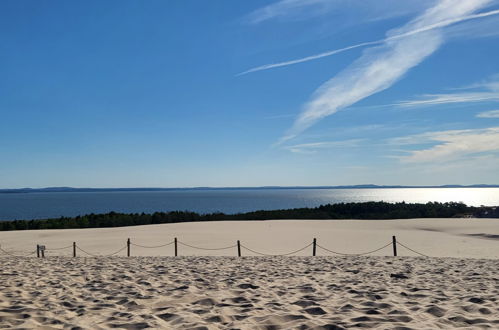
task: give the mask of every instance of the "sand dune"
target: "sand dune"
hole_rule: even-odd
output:
[[[224,222],[192,223],[101,229],[0,232],[1,249],[10,253],[33,252],[35,244],[45,244],[49,249],[63,247],[59,250],[48,250],[46,258],[16,257],[0,254],[0,328],[75,329],[141,329],[145,328],[168,329],[343,329],[355,327],[384,329],[499,328],[499,280],[496,273],[499,268],[498,219],[422,219],[416,220],[366,221],[335,221],[313,220],[302,221]],[[328,252],[318,248],[316,257],[310,257],[312,237],[317,237],[319,245],[338,251],[352,253],[368,251],[390,243],[392,234],[408,246],[433,257],[413,257],[414,253],[399,246],[399,257],[392,257],[391,245],[377,252],[372,256],[324,256]],[[90,253],[105,254],[124,248],[127,237],[132,239],[132,258],[124,257],[125,250],[112,257],[87,257],[78,249],[78,258],[71,258],[73,241]],[[237,238],[245,245],[265,253],[284,253],[308,246],[297,256],[257,257],[243,247],[243,258],[234,257],[237,251],[234,245]],[[179,244],[180,257],[164,257],[173,254],[173,245],[151,249],[143,248],[137,245],[159,245],[170,242],[175,237],[185,243],[208,248],[229,247],[225,250],[198,250]]]
[[[174,237],[187,244],[200,247],[213,248],[233,246],[238,239],[245,246],[256,251],[271,254],[283,254],[299,249],[309,244],[315,236],[320,245],[331,250],[343,253],[360,253],[376,249],[390,242],[393,234],[400,242],[426,255],[438,257],[482,258],[499,258],[499,219],[412,219],[405,220],[305,220],[241,221],[182,223],[130,227],[66,230],[55,230],[0,232],[0,244],[3,249],[20,253],[34,251],[37,244],[43,244],[50,248],[58,248],[71,245],[74,241],[83,249],[92,254],[106,255],[114,252],[125,246],[127,238],[131,238],[132,243],[145,246],[156,246],[172,242]],[[189,256],[193,255],[234,256],[238,254],[235,247],[225,250],[197,250],[181,244],[178,248],[179,255]],[[174,252],[172,245],[154,249],[141,248],[135,245],[130,248],[133,256],[172,256]],[[47,255],[71,255],[71,249],[47,251]],[[382,256],[392,255],[391,246],[372,254]],[[398,255],[415,256],[417,255],[400,246]],[[300,256],[311,255],[311,247],[296,254]],[[324,250],[317,249],[318,255],[331,255]],[[243,255],[256,255],[251,252],[243,249]],[[125,255],[126,251],[122,251],[117,255]],[[78,255],[86,255],[82,252],[78,251]]]

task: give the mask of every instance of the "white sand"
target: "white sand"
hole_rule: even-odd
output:
[[[357,327],[384,329],[499,328],[499,292],[497,279],[498,260],[458,259],[453,258],[335,257],[134,257],[65,258],[57,257],[43,259],[4,257],[2,261],[0,289],[0,328],[72,329],[106,329],[110,328],[139,329],[150,327],[157,329],[339,329]],[[392,274],[402,275],[408,278],[395,278]]]
[[[244,245],[256,251],[271,254],[280,254],[294,251],[311,243],[314,237],[318,239],[318,244],[332,250],[345,253],[360,253],[376,249],[390,242],[393,234],[402,243],[426,255],[438,257],[481,258],[499,259],[499,219],[412,219],[410,220],[288,220],[254,221],[198,222],[127,227],[91,229],[0,232],[0,243],[2,248],[11,251],[34,251],[36,244],[43,244],[50,248],[57,248],[71,245],[75,241],[83,249],[93,254],[107,255],[125,246],[127,237],[131,239],[132,243],[151,246],[171,242],[175,236],[182,242],[195,246],[213,248],[232,246],[239,240]],[[196,255],[217,255],[234,256],[238,254],[236,248],[218,251],[196,250],[179,244],[179,255],[187,256]],[[131,250],[132,256],[173,256],[173,245],[149,250],[132,245]],[[71,249],[56,251],[49,251],[47,255],[71,255]],[[393,255],[390,246],[372,255],[386,256]],[[399,246],[398,251],[400,256],[416,256],[411,252]],[[311,247],[296,255],[311,255]],[[318,248],[317,255],[330,255]],[[255,255],[243,248],[243,255]],[[126,251],[122,251],[119,255],[125,255]],[[78,256],[83,254],[78,250]]]
[[[374,249],[390,242],[392,234],[412,248],[437,258],[413,257],[391,257],[391,245],[376,254],[384,256],[338,257],[334,256],[302,257],[205,257],[184,255],[236,255],[236,249],[208,251],[179,246],[180,257],[69,257],[71,249],[48,251],[46,258],[0,256],[0,328],[75,329],[140,329],[144,328],[167,329],[339,329],[355,327],[384,329],[499,328],[499,268],[498,219],[426,219],[420,220],[362,221],[357,220],[341,221],[310,220],[306,221],[226,222],[192,223],[104,229],[0,232],[1,249],[16,253],[32,250],[36,243],[45,244],[48,248],[69,246],[73,241],[89,252],[106,254],[123,247],[128,236],[137,244],[157,245],[171,241],[175,237],[189,244],[206,247],[218,247],[236,244],[235,239],[256,250],[268,253],[285,253],[307,245],[316,236],[320,245],[342,252],[355,253]],[[172,255],[173,245],[157,249],[146,249],[132,246],[132,255]],[[399,246],[399,255],[413,255]],[[301,255],[310,255],[312,247],[308,247]],[[325,251],[318,249],[318,255],[324,255]]]

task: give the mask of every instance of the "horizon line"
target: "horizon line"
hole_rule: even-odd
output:
[[[356,184],[334,185],[299,185],[283,186],[279,185],[257,186],[204,186],[182,187],[82,187],[60,186],[41,187],[35,188],[31,187],[11,188],[0,188],[0,192],[26,190],[57,190],[61,191],[68,190],[185,190],[216,189],[297,189],[301,188],[306,189],[313,189],[342,188],[346,187],[357,188],[385,188],[429,188],[436,187],[434,188],[457,187],[499,187],[499,184],[486,184],[478,183],[476,184],[461,184],[421,185],[386,184]]]

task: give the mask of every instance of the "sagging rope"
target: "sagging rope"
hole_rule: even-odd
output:
[[[397,244],[398,244],[407,249],[411,251],[412,251],[412,252],[425,257],[431,257],[429,256],[414,250],[405,245],[398,241],[397,240]]]
[[[36,253],[36,251],[29,252],[24,254],[25,255],[18,255],[5,250],[4,249],[0,247],[0,251],[10,256],[19,257],[26,257]]]
[[[317,243],[317,247],[334,254],[348,256],[360,256],[369,254],[374,253],[383,249],[393,244],[390,241],[389,243],[377,249],[370,251],[362,253],[344,253],[333,251],[322,246],[318,244]]]
[[[57,248],[47,248],[44,250],[50,251],[61,250],[71,248],[73,247],[73,245],[69,245],[69,246]]]
[[[158,248],[168,246],[174,243],[174,241],[172,241],[172,242],[161,245],[152,246],[148,246],[136,244],[132,242],[130,242],[131,245],[144,248]]]
[[[286,256],[290,255],[295,254],[304,250],[312,245],[314,243],[311,243],[306,246],[297,250],[288,253],[282,254],[267,254],[255,251],[241,244],[241,247],[253,253],[264,256]]]
[[[123,248],[121,248],[117,251],[110,254],[104,255],[94,254],[84,250],[77,245],[76,244],[76,248],[82,252],[88,255],[96,257],[106,257],[115,255],[121,252],[127,248],[126,244]]]
[[[182,242],[178,241],[178,244],[186,246],[194,249],[205,250],[222,250],[229,249],[237,247],[237,245],[233,245],[225,247],[217,248],[206,248],[193,246]]]

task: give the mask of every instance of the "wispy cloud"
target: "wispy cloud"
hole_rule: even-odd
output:
[[[240,73],[237,76],[243,75],[254,72],[292,65],[305,62],[311,61],[341,53],[354,49],[361,48],[368,46],[379,45],[390,41],[408,37],[417,34],[432,30],[439,29],[455,24],[471,20],[490,16],[499,15],[499,10],[495,10],[486,12],[454,18],[446,19],[411,30],[404,33],[392,35],[386,38],[357,44],[338,49],[333,50],[309,56],[297,59],[264,65],[253,68]]]
[[[284,17],[298,14],[305,15],[314,15],[324,13],[333,2],[330,0],[282,0],[256,10],[249,15],[248,19],[251,23],[256,24],[261,22],[279,17]]]
[[[478,102],[495,101],[499,101],[499,92],[479,92],[477,93],[463,93],[441,94],[430,94],[424,95],[420,98],[422,99],[405,101],[396,104],[394,105],[408,107],[415,106],[436,105],[456,103],[467,103]]]
[[[494,101],[494,102],[499,101],[499,77],[495,76],[490,80],[458,89],[458,91],[453,93],[437,94],[429,94],[423,95],[417,99],[404,101],[394,104],[394,105],[403,107],[426,106],[461,103],[487,102]]]
[[[476,117],[481,118],[499,118],[499,110],[490,110],[492,111],[487,111],[479,113]]]
[[[278,143],[282,143],[293,138],[320,120],[371,95],[387,89],[400,79],[404,74],[438,49],[444,40],[444,35],[441,29],[434,28],[400,38],[391,39],[383,42],[382,46],[369,49],[357,60],[342,72],[321,86],[314,94],[311,101],[306,104],[304,109],[288,132]],[[465,1],[443,0],[399,29],[389,31],[389,36],[403,35],[446,21],[458,20],[468,16],[490,3],[490,0],[473,0]]]
[[[431,143],[433,145],[424,149],[414,150],[408,150],[409,155],[398,158],[404,162],[413,163],[441,162],[455,161],[466,156],[477,155],[483,153],[493,154],[499,152],[499,127],[493,127],[484,129],[454,130],[427,133],[400,138],[392,139],[391,144],[408,145],[418,145]]]
[[[269,119],[267,120],[273,119],[277,119],[292,118],[296,116],[296,114],[280,114],[278,115],[272,115],[264,117],[264,119]]]
[[[252,24],[257,24],[275,19],[298,20],[324,15],[330,13],[346,17],[353,12],[358,16],[362,17],[364,21],[371,21],[385,19],[405,15],[419,11],[425,8],[437,0],[368,0],[356,1],[334,0],[280,0],[258,9],[249,14],[246,18],[246,21]]]
[[[364,139],[350,139],[352,140],[335,141],[331,141],[310,143],[298,144],[290,146],[287,146],[284,148],[292,152],[299,153],[313,153],[320,149],[344,148],[357,147]]]

